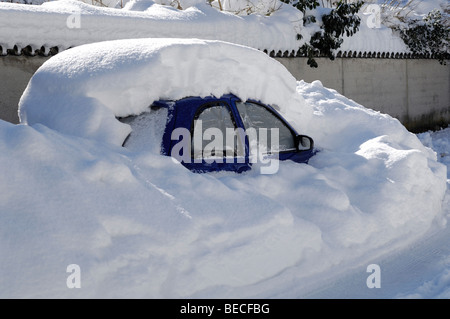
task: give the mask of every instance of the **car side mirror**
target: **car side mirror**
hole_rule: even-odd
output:
[[[308,136],[304,135],[297,135],[296,138],[297,151],[304,151],[313,149],[314,145],[314,142],[312,138]]]

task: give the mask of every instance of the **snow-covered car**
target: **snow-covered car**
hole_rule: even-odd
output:
[[[147,130],[155,130],[155,123],[166,123],[162,129],[161,144],[160,152],[165,155],[174,157],[186,167],[194,172],[222,171],[221,170],[241,172],[249,170],[252,164],[263,158],[275,158],[279,160],[290,160],[301,163],[307,163],[310,157],[314,155],[313,147],[314,143],[311,137],[298,134],[294,128],[277,112],[275,108],[253,100],[243,101],[233,94],[228,94],[219,98],[213,97],[189,97],[174,101],[160,101],[154,102],[149,110],[138,116],[130,116],[120,120],[132,126],[132,131],[123,144],[126,147],[141,149],[152,133]]]
[[[133,39],[80,46],[58,53],[39,68],[29,83],[19,103],[21,125],[0,121],[0,236],[8,240],[2,246],[0,297],[132,298],[253,298],[330,296],[396,297],[429,291],[428,283],[442,296],[443,277],[434,277],[423,286],[423,276],[413,279],[421,288],[411,292],[411,277],[403,276],[405,269],[388,262],[416,251],[418,240],[433,238],[448,244],[448,238],[434,236],[445,224],[448,213],[446,167],[437,162],[436,153],[425,146],[396,119],[364,107],[317,82],[297,81],[281,64],[261,51],[218,41],[186,39]],[[170,106],[157,108],[162,101],[179,101],[186,97],[221,97],[231,92],[244,101],[255,99],[274,108],[299,132],[311,136],[320,151],[305,166],[291,161],[275,161],[280,169],[273,175],[258,174],[256,164],[245,174],[226,173],[195,174],[159,152]],[[370,265],[382,265],[383,289],[367,289],[380,272],[366,273]],[[136,116],[131,126],[117,119]],[[410,257],[399,260],[407,266],[411,264]],[[83,289],[73,289],[79,277]],[[433,259],[437,265],[447,265],[444,260]],[[174,133],[187,133],[182,128]]]
[[[302,113],[303,102],[295,90],[296,79],[278,62],[261,51],[225,42],[190,39],[136,39],[103,42],[80,46],[58,54],[45,63],[33,77],[22,98],[19,113],[21,122],[31,125],[39,123],[64,133],[115,144],[141,151],[148,151],[147,144],[158,144],[152,150],[160,154],[171,156],[193,171],[229,171],[242,172],[250,169],[255,163],[264,164],[287,160],[306,164],[315,153],[313,140],[303,128],[305,124],[294,123],[286,117],[286,111],[292,109]],[[148,130],[156,130],[150,136]],[[156,113],[155,108],[164,109]],[[159,114],[157,119],[150,118]]]

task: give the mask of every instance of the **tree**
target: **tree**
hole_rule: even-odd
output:
[[[450,58],[449,40],[450,33],[448,14],[444,12],[444,17],[440,11],[436,9],[430,12],[420,20],[418,19],[413,19],[409,20],[407,27],[403,28],[397,27],[404,42],[411,50],[414,54],[425,55],[430,55],[436,58],[440,63],[446,65],[445,60]]]
[[[317,67],[318,65],[314,57],[319,56],[327,56],[333,61],[335,57],[334,51],[342,45],[344,35],[351,36],[359,30],[360,18],[357,14],[364,3],[363,0],[358,0],[349,3],[344,0],[340,0],[335,3],[327,3],[332,7],[327,10],[318,12],[325,12],[319,17],[311,14],[311,10],[315,9],[320,6],[317,0],[281,0],[284,2],[292,5],[304,13],[303,25],[316,24],[320,27],[320,31],[316,31],[311,37],[309,43],[305,43],[300,49],[300,52],[308,58],[307,64],[312,67]],[[322,7],[326,6],[322,2]],[[298,35],[299,39],[303,36]]]

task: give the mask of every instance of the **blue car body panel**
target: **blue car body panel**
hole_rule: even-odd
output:
[[[207,97],[203,98],[197,97],[189,97],[174,101],[169,101],[161,100],[153,103],[153,107],[164,107],[168,109],[168,118],[162,140],[161,145],[161,154],[171,156],[173,147],[182,140],[182,136],[172,136],[172,132],[178,128],[183,128],[192,132],[194,119],[201,109],[213,104],[222,104],[228,107],[237,128],[245,128],[235,102],[241,100],[232,94],[228,94],[219,98],[213,97]],[[221,162],[217,160],[211,161],[203,159],[192,159],[189,161],[183,161],[180,163],[190,170],[196,172],[229,171],[234,171],[240,173],[251,169],[251,163],[249,159],[249,141],[245,136],[245,141],[242,141],[245,146],[245,156],[232,158],[228,157]],[[280,152],[275,155],[278,160],[290,160],[300,163],[308,163],[308,160],[316,153],[312,146],[311,149],[300,151],[292,151]],[[249,101],[256,103],[265,107],[281,120],[292,132],[294,136],[299,136],[296,131],[273,107],[254,101]]]

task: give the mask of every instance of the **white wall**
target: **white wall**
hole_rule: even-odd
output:
[[[317,58],[319,68],[310,68],[306,63],[306,58],[276,58],[285,65],[298,80],[304,80],[308,83],[318,79],[327,87],[333,88],[347,97],[369,108],[389,114],[397,118],[410,130],[417,131],[449,125],[450,121],[450,65],[442,66],[437,60],[425,59],[374,59],[352,58],[339,58],[333,61],[326,58]]]

